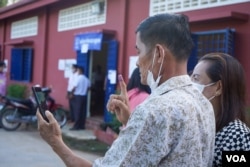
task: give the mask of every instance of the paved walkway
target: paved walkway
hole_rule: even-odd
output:
[[[0,127],[0,157],[1,160],[0,167],[54,167],[56,166],[61,167],[65,166],[62,160],[56,155],[51,148],[41,137],[38,132],[36,127],[31,127],[22,126],[15,131],[11,132],[10,131],[6,131]],[[72,149],[77,155],[87,160],[92,162],[101,156],[96,154]],[[84,136],[89,139],[92,133],[86,131],[84,132],[79,131],[71,133],[76,133],[75,136]],[[62,129],[64,134],[68,132],[67,126]]]
[[[95,137],[93,130],[87,130],[89,129],[81,130],[69,130],[72,126],[72,124],[66,124],[62,129],[62,134],[65,136],[73,138],[80,140],[94,140],[96,139],[96,135]]]
[[[74,130],[76,131],[69,130],[72,126],[72,124],[66,124],[62,129],[62,135],[64,136],[72,138],[70,139],[83,140],[94,140],[96,139],[96,135],[95,137],[93,130],[85,129],[87,130]],[[98,155],[97,155],[93,153],[84,152],[82,151],[78,151],[74,150],[79,156],[83,158],[93,162],[96,159],[102,156]]]

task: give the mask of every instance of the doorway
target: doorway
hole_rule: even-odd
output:
[[[105,99],[105,80],[107,68],[107,57],[108,47],[107,43],[102,42],[102,49],[99,51],[94,51],[96,50],[91,51],[90,55],[89,64],[89,78],[91,81],[91,91],[89,99],[89,108],[90,116],[102,116],[104,115]]]
[[[110,95],[115,93],[116,89],[117,66],[118,52],[118,41],[114,39],[110,38],[104,36],[104,40],[99,40],[98,44],[96,38],[91,38],[88,36],[91,34],[87,34],[88,38],[87,40],[86,35],[82,34],[76,37],[76,41],[75,45],[77,64],[86,68],[85,73],[88,78],[92,81],[91,86],[91,90],[88,94],[87,103],[87,116],[103,116],[106,123],[112,121],[112,114],[106,110],[106,105],[107,101]],[[96,84],[96,73],[98,70],[102,72],[98,82]],[[89,42],[86,47],[83,46],[87,45],[83,42]]]

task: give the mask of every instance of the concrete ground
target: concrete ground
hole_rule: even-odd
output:
[[[42,140],[40,136],[38,131],[34,128],[28,127],[30,128],[22,127],[17,130],[12,132],[6,131],[0,127],[0,167],[46,167],[65,166],[62,160],[57,156],[46,142]],[[62,129],[64,134],[68,134],[72,135],[76,138],[93,138],[91,131],[77,132],[64,132],[66,131],[70,131],[65,128],[66,129]],[[77,150],[72,150],[81,157],[88,160],[93,162],[93,161],[101,156],[90,153]]]
[[[72,124],[66,124],[62,129],[62,133],[64,136],[74,138],[78,140],[94,140],[96,139],[96,135],[95,137],[93,130],[87,130],[89,129],[81,130],[72,130],[74,131],[69,130],[72,126]]]

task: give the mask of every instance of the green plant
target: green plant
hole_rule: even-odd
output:
[[[25,99],[26,97],[27,86],[26,85],[18,84],[10,84],[12,85],[8,85],[7,90],[7,96],[16,98]]]
[[[1,0],[0,3],[0,7],[2,7],[6,6],[8,1],[6,0]]]
[[[119,134],[120,130],[120,128],[122,125],[118,120],[115,115],[116,114],[112,114],[112,121],[107,123],[102,123],[100,126],[102,130],[106,131],[107,127],[111,128],[112,130],[118,134]]]
[[[72,137],[70,137],[63,135],[63,139],[66,144],[70,147],[74,149],[86,152],[92,153],[97,155],[104,156],[108,149],[109,149],[109,145],[106,144],[97,140],[87,140],[75,139]]]

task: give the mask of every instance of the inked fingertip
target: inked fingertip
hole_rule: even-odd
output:
[[[118,81],[123,81],[123,78],[121,74],[119,75],[118,76]]]

